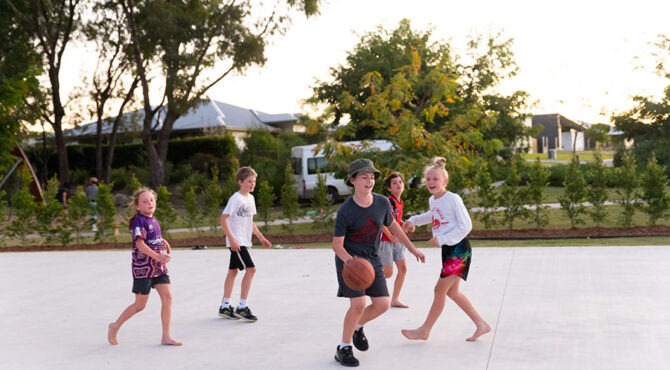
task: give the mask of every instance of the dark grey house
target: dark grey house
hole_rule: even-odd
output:
[[[533,145],[537,153],[547,153],[548,149],[567,150],[573,150],[573,146],[577,151],[591,149],[594,144],[584,137],[584,132],[587,128],[587,126],[569,119],[559,114],[544,114],[540,115],[536,115],[532,117],[532,127],[542,125],[543,129],[536,137],[536,145]]]

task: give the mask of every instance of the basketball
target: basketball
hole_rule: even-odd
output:
[[[354,259],[344,264],[342,272],[342,276],[345,283],[348,287],[354,290],[365,290],[371,286],[375,277],[375,272],[370,262],[363,258],[354,257]]]

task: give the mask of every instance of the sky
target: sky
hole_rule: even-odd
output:
[[[358,43],[361,35],[373,31],[380,25],[389,30],[394,29],[402,18],[408,18],[415,30],[433,29],[434,41],[448,41],[459,54],[463,54],[468,37],[477,34],[487,35],[499,33],[514,40],[512,47],[519,70],[518,74],[502,84],[498,90],[503,93],[523,90],[530,93],[531,114],[561,113],[570,119],[592,123],[609,123],[612,114],[624,112],[633,106],[632,95],[658,96],[669,82],[655,74],[653,68],[656,62],[652,54],[655,50],[652,44],[660,33],[670,36],[670,24],[666,21],[670,10],[670,1],[639,0],[634,2],[589,0],[573,1],[472,0],[468,1],[324,0],[319,15],[306,19],[303,14],[295,13],[290,31],[273,37],[265,52],[269,61],[262,67],[250,67],[243,75],[229,76],[211,89],[208,95],[212,99],[270,113],[295,113],[307,111],[302,102],[310,96],[316,80],[329,81],[329,69],[345,63],[347,54]],[[80,63],[70,63],[64,73],[73,75],[83,68],[85,59],[77,55],[82,51],[73,48],[65,58],[78,59]],[[72,86],[64,82],[65,93]]]

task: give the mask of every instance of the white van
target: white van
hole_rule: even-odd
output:
[[[315,153],[318,144],[298,146],[291,148],[291,164],[294,170],[299,199],[311,199],[314,195],[314,189],[317,183],[317,169],[326,175],[327,196],[333,200],[352,194],[352,189],[344,183],[344,179],[339,179],[334,177],[332,172],[324,172],[329,170],[329,159],[325,157],[324,152],[321,150]],[[376,148],[385,151],[391,149],[392,143],[385,140],[375,140],[365,142]],[[363,145],[361,141],[352,141],[341,143],[349,146],[354,147]]]

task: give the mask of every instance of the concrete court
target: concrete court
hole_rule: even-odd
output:
[[[217,318],[229,253],[226,249],[176,250],[169,266],[174,297],[172,335],[185,343],[183,347],[160,347],[160,299],[153,291],[147,309],[129,320],[119,331],[117,347],[106,344],[107,327],[132,300],[129,251],[0,253],[0,369],[341,369],[332,357],[341,335],[341,322],[349,301],[335,297],[336,287],[332,250],[253,249],[258,270],[248,302],[260,321],[250,324]],[[439,267],[439,249],[423,249],[428,261],[424,266],[408,258],[409,271],[401,299],[412,307],[391,310],[365,327],[372,348],[366,352],[354,351],[365,369],[670,369],[670,246],[637,247],[475,248],[469,280],[460,287],[495,329],[472,344],[463,340],[475,330],[469,318],[450,300],[427,342],[411,342],[402,337],[399,329],[419,326],[428,311]],[[239,300],[239,274],[232,303]]]

